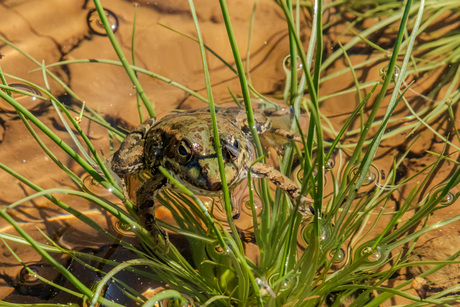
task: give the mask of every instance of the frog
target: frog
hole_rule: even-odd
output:
[[[207,196],[222,196],[222,184],[217,155],[214,144],[214,140],[210,109],[204,108],[169,114],[157,121],[156,118],[150,118],[128,134],[112,157],[111,166],[114,173],[126,180],[129,176],[149,173],[148,177],[136,192],[136,203],[140,221],[142,226],[154,234],[158,233],[155,221],[155,199],[159,192],[166,188],[173,189],[177,188],[158,170],[161,165],[174,178],[195,194]],[[239,107],[216,107],[215,112],[227,186],[230,192],[251,174],[253,178],[266,178],[284,191],[293,203],[300,201],[299,211],[307,217],[314,215],[312,199],[302,195],[296,184],[290,179],[274,168],[260,162],[253,163],[255,158],[251,135],[245,110]],[[256,131],[260,134],[270,131],[277,133],[279,129],[273,129],[270,117],[271,112],[258,109],[253,110]],[[290,133],[279,133],[289,137]]]

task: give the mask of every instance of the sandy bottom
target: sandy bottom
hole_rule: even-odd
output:
[[[39,1],[3,1],[0,5],[0,35],[37,60],[49,64],[64,60],[87,59],[107,59],[118,60],[107,38],[98,34],[100,26],[88,16],[92,8],[92,2],[74,1],[43,0]],[[137,65],[178,83],[206,97],[206,93],[198,45],[194,41],[167,28],[195,37],[195,30],[186,1],[163,1],[138,1],[135,41],[135,61]],[[262,0],[258,2],[250,43],[248,47],[248,34],[253,1],[235,0],[228,3],[239,47],[244,57],[249,49],[251,81],[256,90],[276,102],[282,101],[286,74],[283,68],[283,60],[289,52],[288,33],[282,12],[272,0]],[[50,69],[88,106],[119,127],[129,130],[139,124],[135,90],[122,68],[104,64],[88,63],[57,66]],[[50,159],[37,144],[11,106],[0,101],[0,161],[44,189],[59,188],[73,190],[79,189]],[[130,257],[110,250],[110,242],[42,197],[37,197],[8,211],[39,242],[47,242],[38,228],[66,247],[81,250],[94,250],[98,255],[116,258]],[[379,187],[391,169],[393,160],[408,151],[408,155],[398,170],[398,181],[409,177],[435,161],[437,157],[428,152],[441,152],[446,144],[428,128],[420,127],[416,135],[410,135],[408,130],[402,130],[383,141],[375,158],[373,171],[376,179],[361,192]],[[13,302],[39,302],[50,297],[57,302],[66,302],[67,294],[55,294],[35,280],[24,280],[24,270],[5,245],[1,243],[0,276],[0,298]],[[139,79],[149,99],[154,103],[156,115],[160,117],[175,109],[191,109],[205,107],[206,103],[166,82],[139,73]],[[195,2],[201,29],[207,45],[229,63],[234,63],[219,8],[208,1],[200,0]],[[451,246],[458,246],[460,223],[454,223],[432,231],[420,238],[417,253],[421,259],[443,259],[457,251]],[[41,71],[31,71],[40,67],[11,47],[0,42],[0,65],[4,73],[24,78],[41,86],[46,87]],[[221,105],[232,101],[229,92],[240,97],[239,82],[234,73],[214,56],[208,54],[214,98]],[[130,55],[134,10],[133,1],[107,1],[118,39],[125,54]],[[57,135],[77,150],[51,103],[20,96],[18,100]],[[338,132],[356,106],[358,99],[354,93],[321,100],[321,111],[330,121],[330,126]],[[36,192],[5,172],[0,171],[0,202],[4,207]],[[103,188],[93,183],[87,173],[42,133],[37,132],[48,147],[98,195],[104,196],[121,205],[119,201]],[[423,77],[409,76],[417,81],[407,95],[410,104],[415,111],[421,110],[443,96],[425,100],[419,95],[438,81],[440,70]],[[111,217],[99,211],[95,205],[70,195],[57,195],[60,200],[90,216],[101,225],[115,232],[116,224]],[[106,130],[83,117],[80,126],[106,159],[111,155],[110,141]],[[323,97],[354,86],[350,72],[324,81],[320,90]],[[53,273],[52,268],[46,267],[36,255],[23,245],[11,243],[11,247],[25,264],[37,263],[37,270]],[[337,26],[328,30],[325,43],[326,57],[338,39],[344,44],[350,38],[341,34],[344,24],[337,22]],[[429,123],[441,135],[450,139],[455,146],[459,145],[451,132],[453,123],[443,116]],[[381,80],[378,71],[385,63],[379,63],[356,70],[360,83]],[[431,188],[450,178],[455,163],[443,161],[437,169],[436,177],[429,182]],[[456,202],[451,206],[435,212],[430,219],[430,224],[458,215],[460,203]],[[411,181],[396,191],[389,208],[398,208],[417,182]],[[48,79],[51,90],[60,100],[78,109],[80,104],[70,98],[56,81]],[[334,172],[340,173],[353,150],[346,149],[334,156]],[[349,52],[351,63],[360,63],[376,55],[368,50],[366,54],[358,48]],[[348,67],[346,61],[342,59],[336,61],[323,72],[323,78]],[[441,289],[458,282],[459,276],[457,267],[449,272],[448,285],[433,280]],[[415,122],[413,117],[389,124],[388,133]],[[402,102],[394,112],[401,118],[412,115]],[[1,232],[17,234],[6,221],[0,220]],[[454,153],[449,157],[456,161],[455,147],[448,146],[445,153]],[[357,141],[357,135],[348,135],[345,143],[350,144]],[[244,230],[250,227],[243,215],[239,227]],[[301,22],[307,37],[310,22],[306,19]],[[330,182],[325,186],[329,198],[333,188]],[[59,259],[64,265],[72,266],[71,260]],[[385,102],[377,119],[384,115],[386,107]],[[238,192],[237,198],[245,199],[245,192]],[[98,278],[86,272],[85,279]],[[21,82],[8,77],[9,84]],[[377,232],[387,225],[381,225],[372,230]],[[406,272],[401,272],[399,279],[407,278]],[[21,281],[31,287],[19,287]],[[451,191],[454,195],[459,192],[457,187]],[[357,121],[351,129],[360,127]],[[339,20],[340,15],[328,17]],[[143,109],[144,119],[148,113]]]

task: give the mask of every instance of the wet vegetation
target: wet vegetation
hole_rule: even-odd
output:
[[[172,213],[174,225],[159,218],[158,225],[171,234],[167,241],[161,233],[154,237],[140,226],[133,201],[128,197],[120,178],[116,178],[107,164],[108,155],[102,155],[79,125],[83,117],[106,129],[108,141],[121,142],[126,133],[84,104],[77,93],[49,69],[56,66],[92,63],[95,70],[101,63],[123,67],[138,95],[139,122],[155,115],[155,109],[143,89],[139,75],[145,75],[170,84],[209,104],[212,115],[216,104],[207,64],[208,58],[219,56],[203,39],[193,1],[189,0],[190,14],[196,27],[195,37],[180,34],[195,42],[200,51],[207,90],[206,98],[163,76],[136,66],[134,53],[124,54],[114,33],[116,16],[103,8],[99,0],[94,0],[95,9],[87,16],[90,28],[101,24],[107,37],[120,60],[89,59],[71,60],[46,65],[24,52],[12,42],[0,36],[0,41],[35,63],[46,84],[51,80],[58,83],[72,99],[73,104],[63,104],[50,90],[1,70],[0,98],[11,107],[49,158],[74,182],[77,188],[43,189],[0,161],[0,168],[37,192],[14,203],[2,204],[0,216],[15,229],[16,235],[1,232],[2,243],[24,268],[17,280],[8,280],[12,288],[25,289],[32,278],[46,300],[59,291],[69,294],[69,303],[85,301],[87,305],[118,306],[140,304],[147,306],[377,306],[396,303],[411,306],[448,305],[460,300],[458,282],[440,288],[429,282],[431,275],[457,263],[458,251],[441,260],[414,259],[413,251],[425,235],[460,219],[455,210],[434,221],[431,216],[456,205],[460,172],[457,165],[460,138],[456,128],[459,77],[458,32],[442,25],[443,19],[459,18],[456,1],[362,1],[329,3],[282,0],[278,2],[288,30],[290,52],[284,63],[286,82],[280,97],[262,96],[253,85],[246,64],[250,60],[238,46],[226,0],[218,1],[234,61],[222,63],[239,78],[241,93],[230,93],[245,106],[249,123],[253,123],[252,110],[256,103],[268,108],[279,107],[280,100],[292,109],[291,130],[301,136],[301,142],[287,142],[277,159],[281,171],[296,178],[303,193],[314,199],[314,217],[306,218],[282,191],[271,191],[266,180],[248,180],[249,200],[243,204],[251,212],[252,226],[248,232],[238,227],[228,189],[224,186],[221,202],[205,202],[182,186],[182,193],[166,190],[159,198],[160,204]],[[13,217],[16,207],[40,197],[45,198],[124,250],[129,259],[68,248],[42,232],[47,244],[41,243]],[[27,97],[50,102],[73,143],[67,143],[57,134],[54,127],[45,124],[17,97]],[[121,237],[98,224],[92,217],[61,201],[61,195],[72,195],[97,206],[99,210],[112,216],[126,237]],[[352,97],[353,109],[340,123],[328,117],[325,109],[328,98]],[[49,138],[91,177],[84,181],[42,141]],[[23,262],[11,244],[19,244],[33,248],[43,265],[35,267]],[[433,74],[438,81],[421,93],[413,89],[415,80],[429,79]],[[252,134],[259,160],[269,159],[254,128]],[[362,82],[363,70],[381,69],[379,79]],[[324,85],[340,82],[347,75],[348,87],[328,93]],[[92,281],[84,281],[70,263],[95,274]],[[401,137],[407,140],[393,152],[387,151],[389,141]],[[337,40],[330,39],[338,24],[347,35]],[[408,269],[430,264],[429,269],[411,275]],[[423,165],[415,170],[409,162],[423,157]],[[362,61],[352,59],[355,54],[373,54]],[[43,268],[60,273],[54,278],[42,273]],[[300,118],[309,118],[308,129],[300,128]],[[390,156],[385,166],[375,162],[383,155]],[[96,185],[113,195],[94,192],[91,185]],[[431,143],[427,150],[415,150],[421,142]],[[226,216],[218,220],[212,215],[220,210]],[[145,293],[143,283],[157,289]],[[329,70],[339,63],[345,63],[342,69]],[[257,247],[248,254],[248,244]],[[115,298],[108,289],[118,289]],[[165,168],[162,173],[174,181]],[[128,237],[135,233],[136,243]],[[219,129],[213,116],[214,130]],[[258,14],[256,1],[253,14]],[[5,302],[0,306],[16,306]]]

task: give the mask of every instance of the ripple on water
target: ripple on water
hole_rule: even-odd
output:
[[[106,188],[94,179],[90,174],[86,173],[85,173],[81,176],[81,180],[86,188],[93,193],[100,196],[107,196],[112,194],[110,190]]]
[[[335,271],[339,269],[344,266],[344,265],[347,261],[347,255],[344,249],[342,248],[337,248],[339,249],[334,249],[330,250],[327,256],[328,261],[332,262],[331,269]]]
[[[110,222],[109,227],[119,235],[121,235],[124,237],[135,237],[134,229],[130,226],[121,222],[119,219],[114,216],[110,216]]]
[[[268,278],[268,282],[269,286],[273,289],[279,287],[279,292],[283,292],[292,290],[296,284],[297,281],[295,277],[281,277],[282,279],[280,282],[280,277],[278,273],[275,273]]]
[[[33,87],[26,84],[18,83],[13,84],[8,85],[15,89],[22,91],[27,93],[22,93],[11,91],[13,98],[22,106],[28,110],[34,109],[42,100],[37,97],[43,94],[37,89]],[[12,112],[16,113],[14,107],[5,101],[0,100],[0,110],[8,112]]]
[[[38,276],[44,277],[48,280],[59,284],[64,280],[61,274],[57,271],[53,265],[41,262],[26,263],[27,268],[25,267],[21,270],[16,278],[15,284],[16,284],[15,288],[17,292],[23,295],[35,297],[44,300],[49,300],[59,293],[54,287],[39,279]]]
[[[306,219],[304,223],[299,227],[299,231],[297,235],[297,243],[301,250],[305,250],[309,243],[311,237],[314,225],[308,221],[310,219]],[[330,243],[334,241],[333,234],[333,229],[331,224],[324,222],[320,222],[319,237],[320,243],[322,246],[326,246],[330,244]]]
[[[455,202],[456,198],[455,194],[451,191],[448,191],[439,202],[439,205],[445,207],[446,207],[453,204]],[[441,183],[432,188],[432,191],[431,189],[430,194],[434,194],[433,193],[438,197],[444,192],[443,190],[445,189],[446,183]]]
[[[283,63],[283,67],[284,67],[286,71],[291,71],[292,67],[292,62],[291,57],[292,56],[288,55],[284,58]],[[298,71],[302,70],[303,65],[302,64],[300,59],[301,58],[297,56],[296,61],[296,70]]]
[[[366,173],[364,177],[364,180],[361,186],[358,191],[358,195],[365,195],[365,194],[370,192],[375,189],[375,187],[379,184],[380,178],[380,173],[378,169],[373,165],[371,165],[369,169]],[[350,173],[351,173],[351,178],[357,176],[357,180],[358,180],[360,176],[359,171],[359,165],[358,165],[354,167],[353,167]]]

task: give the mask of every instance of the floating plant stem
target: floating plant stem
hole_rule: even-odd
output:
[[[237,272],[240,271],[240,267],[238,263],[245,269],[246,274],[237,274],[239,282],[241,286],[238,289],[240,299],[245,300],[248,295],[248,287],[244,287],[243,283],[246,283],[246,277],[248,277],[251,283],[259,305],[262,305],[262,301],[260,295],[258,286],[252,273],[248,266],[244,255],[243,246],[239,237],[239,234],[233,221],[232,208],[229,190],[227,184],[225,170],[222,153],[220,146],[220,139],[218,130],[211,84],[203,40],[201,34],[197,17],[195,11],[193,0],[189,0],[192,15],[195,25],[199,43],[202,62],[207,90],[207,95],[209,103],[214,138],[214,145],[217,155],[217,157],[221,179],[225,207],[228,223],[232,231],[232,236],[235,242],[229,241],[230,244],[234,245],[235,259],[233,259],[234,265],[234,268]]]
[[[359,188],[365,179],[365,174],[371,163],[386,127],[386,122],[390,117],[397,104],[400,99],[398,99],[399,92],[398,90],[401,86],[405,75],[407,64],[410,59],[411,50],[415,40],[417,31],[416,30],[420,24],[424,6],[424,0],[421,0],[417,20],[414,25],[414,28],[407,48],[406,53],[400,73],[396,81],[395,88],[392,95],[384,117],[384,121],[376,135],[373,139],[370,146],[366,153],[360,168],[360,176],[357,181],[355,190]],[[393,50],[392,56],[388,66],[388,72],[385,78],[375,103],[376,106],[380,106],[383,99],[387,93],[388,86],[393,78],[393,74],[399,53],[399,49],[403,39],[407,21],[412,3],[412,0],[408,0],[406,4],[406,8],[402,17],[398,34]],[[370,118],[364,130],[366,135],[371,123],[371,119],[375,118],[378,108],[374,107],[369,118]]]
[[[401,20],[397,38],[393,49],[393,53],[388,66],[388,73],[385,78],[380,91],[358,141],[356,145],[356,148],[345,170],[345,174],[349,174],[352,166],[360,158],[363,145],[381,103],[386,94],[387,89],[393,77],[393,73],[397,57],[399,53],[399,48],[403,39],[407,20],[412,2],[412,0],[408,0],[404,12],[402,20]],[[338,219],[337,224],[342,224],[344,218],[352,203],[356,196],[358,190],[365,178],[381,139],[385,130],[386,124],[391,115],[393,110],[400,99],[394,96],[388,107],[381,126],[378,132],[373,138],[369,147],[366,152],[364,157],[361,162],[359,168],[359,175],[357,179],[353,184],[353,188],[349,187],[342,191],[342,193],[349,191],[344,210]],[[405,73],[405,66],[398,79],[401,79],[400,86],[402,82],[402,77]],[[409,58],[410,53],[406,53],[406,58]],[[347,184],[344,180],[342,185]],[[341,196],[344,197],[345,193]]]
[[[29,111],[19,104],[13,99],[4,92],[0,90],[0,97],[15,107],[39,128],[52,140],[59,146],[71,157],[86,170],[99,182],[107,188],[112,190],[117,197],[123,198],[123,194],[119,193],[117,189],[113,189],[113,186],[105,180],[105,178],[101,177],[87,161],[83,159],[68,145],[60,138],[49,128],[40,121]]]
[[[158,306],[158,302],[166,299],[171,298],[179,300],[180,301],[176,303],[181,305],[179,306],[186,306],[186,300],[182,297],[180,293],[174,290],[166,290],[156,294],[147,300],[143,306],[144,307],[151,307]]]
[[[132,70],[143,74],[159,80],[166,83],[176,87],[181,90],[202,101],[208,103],[208,100],[199,94],[192,90],[170,79],[163,76],[157,74],[146,69],[131,65]],[[107,64],[117,66],[123,66],[122,62],[106,59],[76,59],[70,60],[62,61],[47,65],[46,68],[49,68],[55,66],[59,66],[72,64],[87,63],[94,63]]]
[[[68,270],[52,257],[48,252],[41,248],[33,238],[17,224],[15,220],[7,213],[5,209],[0,209],[0,216],[8,222],[37,252],[38,254],[49,262],[80,291],[87,297],[91,297],[93,293],[91,290],[84,285],[72,274]]]
[[[226,248],[226,244],[222,235],[220,231],[217,227],[211,216],[208,212],[207,208],[205,207],[201,201],[194,193],[189,190],[182,184],[170,175],[167,170],[160,166],[159,169],[163,175],[182,191],[184,193],[188,196],[191,197],[201,210],[208,220],[208,223],[214,231],[218,241],[222,248],[224,249]]]
[[[263,150],[258,136],[258,132],[256,129],[250,97],[247,80],[245,74],[244,67],[241,59],[233,30],[231,23],[229,14],[227,6],[225,0],[219,0],[220,5],[223,17],[227,32],[227,34],[233,54],[238,73],[238,77],[240,84],[245,105],[246,112],[248,121],[248,125],[259,156],[263,156]]]
[[[53,287],[62,291],[64,291],[79,298],[84,298],[84,294],[76,292],[69,289],[53,282],[47,279],[31,269],[27,265],[27,264],[22,261],[13,248],[11,248],[7,241],[2,237],[1,236],[1,240],[8,250],[19,263],[25,267],[22,269],[26,269],[29,275],[34,276],[34,277],[43,282]],[[41,247],[45,247],[47,246],[43,244]],[[0,302],[0,306],[1,304],[3,307],[3,302]],[[40,244],[36,245],[40,246]],[[18,305],[13,305],[16,306]]]
[[[134,10],[133,25],[132,29],[131,46],[131,55],[132,65],[134,66],[136,65],[135,56],[135,35],[136,31],[137,13],[137,9],[138,5],[139,4],[135,3]],[[140,97],[136,87],[136,99],[138,112],[140,123],[144,123],[144,119],[140,102]],[[136,77],[138,80],[138,76],[136,71],[134,69],[134,73]]]
[[[217,123],[215,107],[212,91],[211,81],[209,76],[209,72],[204,45],[200,29],[193,2],[193,0],[189,0],[189,4],[196,29],[200,51],[206,86],[212,125],[214,145],[217,156],[217,160],[220,173],[220,178],[221,182],[225,209],[227,217],[228,223],[232,231],[232,234],[239,248],[242,252],[243,247],[233,220],[231,200],[226,178],[225,169],[220,142],[220,138]]]
[[[215,51],[205,44],[204,46],[206,49],[208,51],[214,56],[228,68],[237,75],[237,71]],[[198,43],[199,43],[198,39],[195,38],[184,33],[178,31],[166,25],[160,23],[159,26],[161,26],[180,35]]]
[[[330,146],[330,148],[328,152],[325,157],[325,160],[328,161],[331,156],[336,148],[337,145],[342,137],[347,131],[349,127],[353,122],[358,113],[361,113],[363,107],[368,101],[373,94],[377,87],[377,83],[366,96],[358,105],[352,113],[347,119],[345,123],[342,127],[340,131],[336,136]]]
[[[144,102],[144,105],[148,112],[150,117],[155,117],[156,115],[153,106],[149,100],[134,72],[126,58],[119,44],[118,43],[109,23],[103,8],[99,0],[92,0],[95,5],[101,21],[106,31],[107,35],[109,39],[112,44],[113,48],[117,55],[131,81],[135,87],[138,94]]]
[[[57,75],[51,72],[45,67],[47,73],[72,97],[78,102],[83,103],[67,84],[60,79]],[[29,54],[1,36],[0,37],[0,41],[4,42],[5,44],[9,46],[23,55],[36,65],[40,67],[39,70],[43,69],[41,63],[34,58]],[[104,123],[104,127],[110,126],[99,113],[88,107],[85,107],[89,112],[99,120],[97,121]],[[8,75],[10,74],[4,74],[12,79],[20,80],[25,83],[31,83],[16,76]],[[111,129],[113,130],[113,128],[108,128]]]

